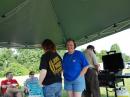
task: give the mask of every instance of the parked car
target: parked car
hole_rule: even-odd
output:
[[[130,62],[129,62],[125,64],[125,68],[128,69],[130,68]]]

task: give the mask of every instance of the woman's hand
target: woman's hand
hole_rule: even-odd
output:
[[[39,84],[42,88],[43,87],[42,82],[43,82],[46,75],[47,74],[47,70],[46,69],[42,69],[40,72],[39,79]]]
[[[84,76],[85,72],[86,73],[88,69],[87,65],[86,67],[84,67],[80,73],[80,76]]]
[[[95,67],[95,68],[97,72],[98,74],[100,70],[100,64],[96,64]]]
[[[43,84],[39,82],[39,86],[42,87],[43,87]]]

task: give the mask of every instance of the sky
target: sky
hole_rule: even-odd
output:
[[[86,49],[87,45],[89,45],[90,44],[95,46],[95,50],[98,52],[102,51],[100,50],[105,50],[110,51],[111,45],[117,43],[119,46],[121,50],[121,52],[126,54],[130,56],[130,29],[128,29],[123,31],[122,31],[112,35],[108,36],[92,42],[86,44],[78,47],[75,49],[81,50],[82,49]]]

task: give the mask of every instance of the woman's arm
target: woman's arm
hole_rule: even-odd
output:
[[[47,70],[45,69],[41,69],[39,77],[39,82],[42,87],[42,83],[45,78],[46,74],[47,74]]]
[[[80,73],[80,76],[84,76],[84,75],[87,71],[88,70],[88,66],[87,66],[85,67],[84,67]]]
[[[92,53],[92,57],[93,63],[95,67],[95,68],[97,71],[98,73],[99,71],[100,67],[99,69],[100,65],[100,63],[99,65],[97,60],[96,53],[95,55],[93,51]]]
[[[95,64],[95,68],[98,73],[100,70],[100,64]]]

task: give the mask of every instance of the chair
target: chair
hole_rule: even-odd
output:
[[[0,97],[2,97],[1,85],[0,88]]]
[[[33,80],[35,81],[31,81],[27,83],[27,87],[29,91],[28,96],[29,97],[44,97],[43,94],[42,86],[41,88],[38,81],[39,80]]]
[[[0,97],[3,97],[2,91],[2,87],[0,85]]]

